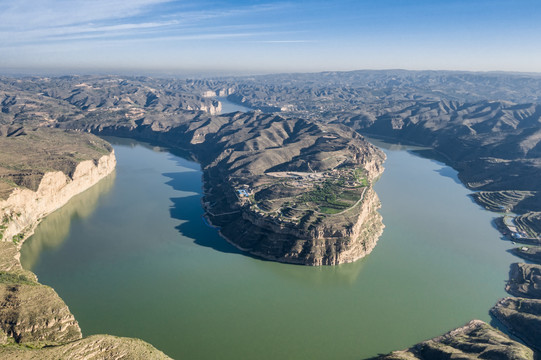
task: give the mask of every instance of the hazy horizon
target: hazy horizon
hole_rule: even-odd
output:
[[[0,46],[0,72],[6,74],[107,74],[142,74],[169,76],[206,76],[306,72],[398,69],[490,72],[495,71],[541,73],[541,4],[531,0],[505,1],[476,1],[342,0],[331,3],[322,1],[249,1],[95,0],[22,0],[10,2],[0,0],[0,31],[3,40]]]
[[[361,72],[365,71],[382,72],[404,71],[405,72],[432,72],[464,74],[492,75],[505,74],[516,76],[526,76],[541,77],[541,72],[499,71],[500,70],[488,71],[458,70],[436,69],[422,69],[418,70],[404,69],[365,69],[343,70],[301,71],[250,72],[218,71],[186,71],[182,70],[158,71],[151,69],[72,69],[60,68],[56,69],[36,68],[23,68],[19,69],[15,68],[0,68],[0,76],[13,77],[50,77],[73,76],[106,76],[135,77],[139,76],[155,78],[201,79],[260,76],[270,75],[291,74],[310,74],[333,73]]]

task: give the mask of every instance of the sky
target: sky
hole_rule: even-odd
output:
[[[125,72],[142,73],[261,74],[265,73],[335,71],[366,69],[453,70],[541,72],[541,0],[325,0],[272,1],[142,0],[0,0],[0,71],[76,73],[93,72],[116,73]]]

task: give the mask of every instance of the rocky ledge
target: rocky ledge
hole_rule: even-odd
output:
[[[274,217],[254,213],[247,209],[242,209],[238,214],[231,214],[227,218],[209,215],[212,222],[221,226],[220,233],[229,241],[241,249],[263,258],[281,262],[316,266],[325,265],[334,265],[356,261],[370,253],[374,248],[383,230],[382,217],[377,211],[380,206],[379,200],[375,192],[371,189],[365,193],[363,201],[344,214],[319,218],[314,214],[309,214],[306,219],[307,223],[296,224],[278,220]]]
[[[541,300],[537,299],[517,298],[503,298],[491,310],[492,314],[508,328],[510,332],[517,336],[527,344],[538,351],[541,351]]]
[[[512,295],[520,297],[525,297],[541,299],[541,265],[520,263],[515,263],[511,265],[510,278],[506,287],[506,291]]]

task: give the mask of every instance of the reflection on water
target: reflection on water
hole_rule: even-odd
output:
[[[114,146],[125,146],[134,149],[137,147],[139,147],[150,150],[154,152],[161,153],[166,152],[181,158],[189,159],[194,160],[193,156],[189,151],[178,148],[172,148],[154,143],[153,142],[141,141],[130,138],[126,138],[113,136],[99,136]],[[199,169],[199,166],[195,166],[194,169]]]
[[[303,286],[327,286],[337,287],[346,286],[354,284],[364,268],[368,258],[364,258],[355,262],[333,266],[323,266],[313,267],[300,265],[284,264],[278,264],[272,261],[264,261],[260,267],[265,269],[284,281],[293,282]]]
[[[48,216],[40,223],[36,229],[35,234],[25,241],[22,247],[21,254],[21,263],[24,269],[32,270],[37,262],[42,251],[46,249],[53,249],[61,245],[69,235],[71,220],[77,217],[82,219],[86,218],[94,212],[98,203],[99,197],[111,190],[115,181],[116,173],[114,170],[112,173],[101,180],[95,185],[74,197],[65,205]]]

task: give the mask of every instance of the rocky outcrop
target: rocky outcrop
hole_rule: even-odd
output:
[[[7,347],[3,348],[0,354],[6,358],[14,360],[29,360],[33,359],[50,360],[64,359],[81,360],[130,360],[134,359],[147,360],[155,360],[170,359],[170,358],[144,341],[138,339],[118,337],[107,335],[94,335],[83,339],[68,343],[64,345],[44,348],[38,350],[25,347]]]
[[[379,200],[372,188],[372,183],[383,171],[384,154],[351,130],[336,126],[327,126],[300,119],[286,119],[276,115],[234,114],[231,123],[221,126],[217,133],[207,133],[204,147],[213,150],[212,155],[203,161],[205,193],[203,200],[209,219],[213,224],[220,227],[221,234],[235,246],[256,256],[276,261],[316,266],[321,265],[333,265],[355,261],[369,253],[374,247],[383,229],[380,216],[376,211],[379,207]],[[356,200],[337,210],[328,211],[328,207],[340,202],[336,199],[327,201],[329,196],[334,196],[345,189],[345,185],[331,185],[341,181],[346,184],[346,176],[360,170],[365,178],[365,184],[350,185],[349,190],[359,196]],[[325,184],[334,187],[316,200],[306,200],[312,191],[320,191]],[[297,183],[288,181],[287,173],[300,171],[309,174]],[[238,189],[243,187],[250,188],[254,197],[248,199],[238,195]],[[194,132],[203,131],[212,125],[208,124]],[[348,182],[356,182],[350,177]]]
[[[521,339],[527,344],[536,350],[541,351],[541,299],[513,298],[508,297],[500,300],[491,310],[491,314],[493,315],[509,329],[509,331]]]
[[[212,115],[215,115],[221,113],[222,109],[222,104],[220,101],[214,100],[211,103],[207,104],[203,103],[196,106],[187,105],[185,110],[203,111],[208,113]]]
[[[514,334],[523,340],[529,345],[537,350],[541,350],[541,265],[519,263],[511,264],[510,277],[505,290],[518,298],[506,298],[502,299],[491,309],[491,313],[499,320]]]
[[[442,336],[418,344],[406,350],[392,352],[391,354],[378,356],[372,359],[387,360],[428,360],[461,359],[497,359],[520,360],[518,359],[530,360],[534,359],[534,354],[532,350],[518,342],[511,339],[506,335],[487,324],[479,320],[473,320],[466,325],[456,329]]]
[[[541,265],[520,263],[515,263],[511,265],[510,278],[506,287],[507,292],[515,296],[541,299]]]
[[[537,246],[522,246],[510,250],[510,252],[517,256],[527,260],[536,263],[541,264],[541,247]]]

